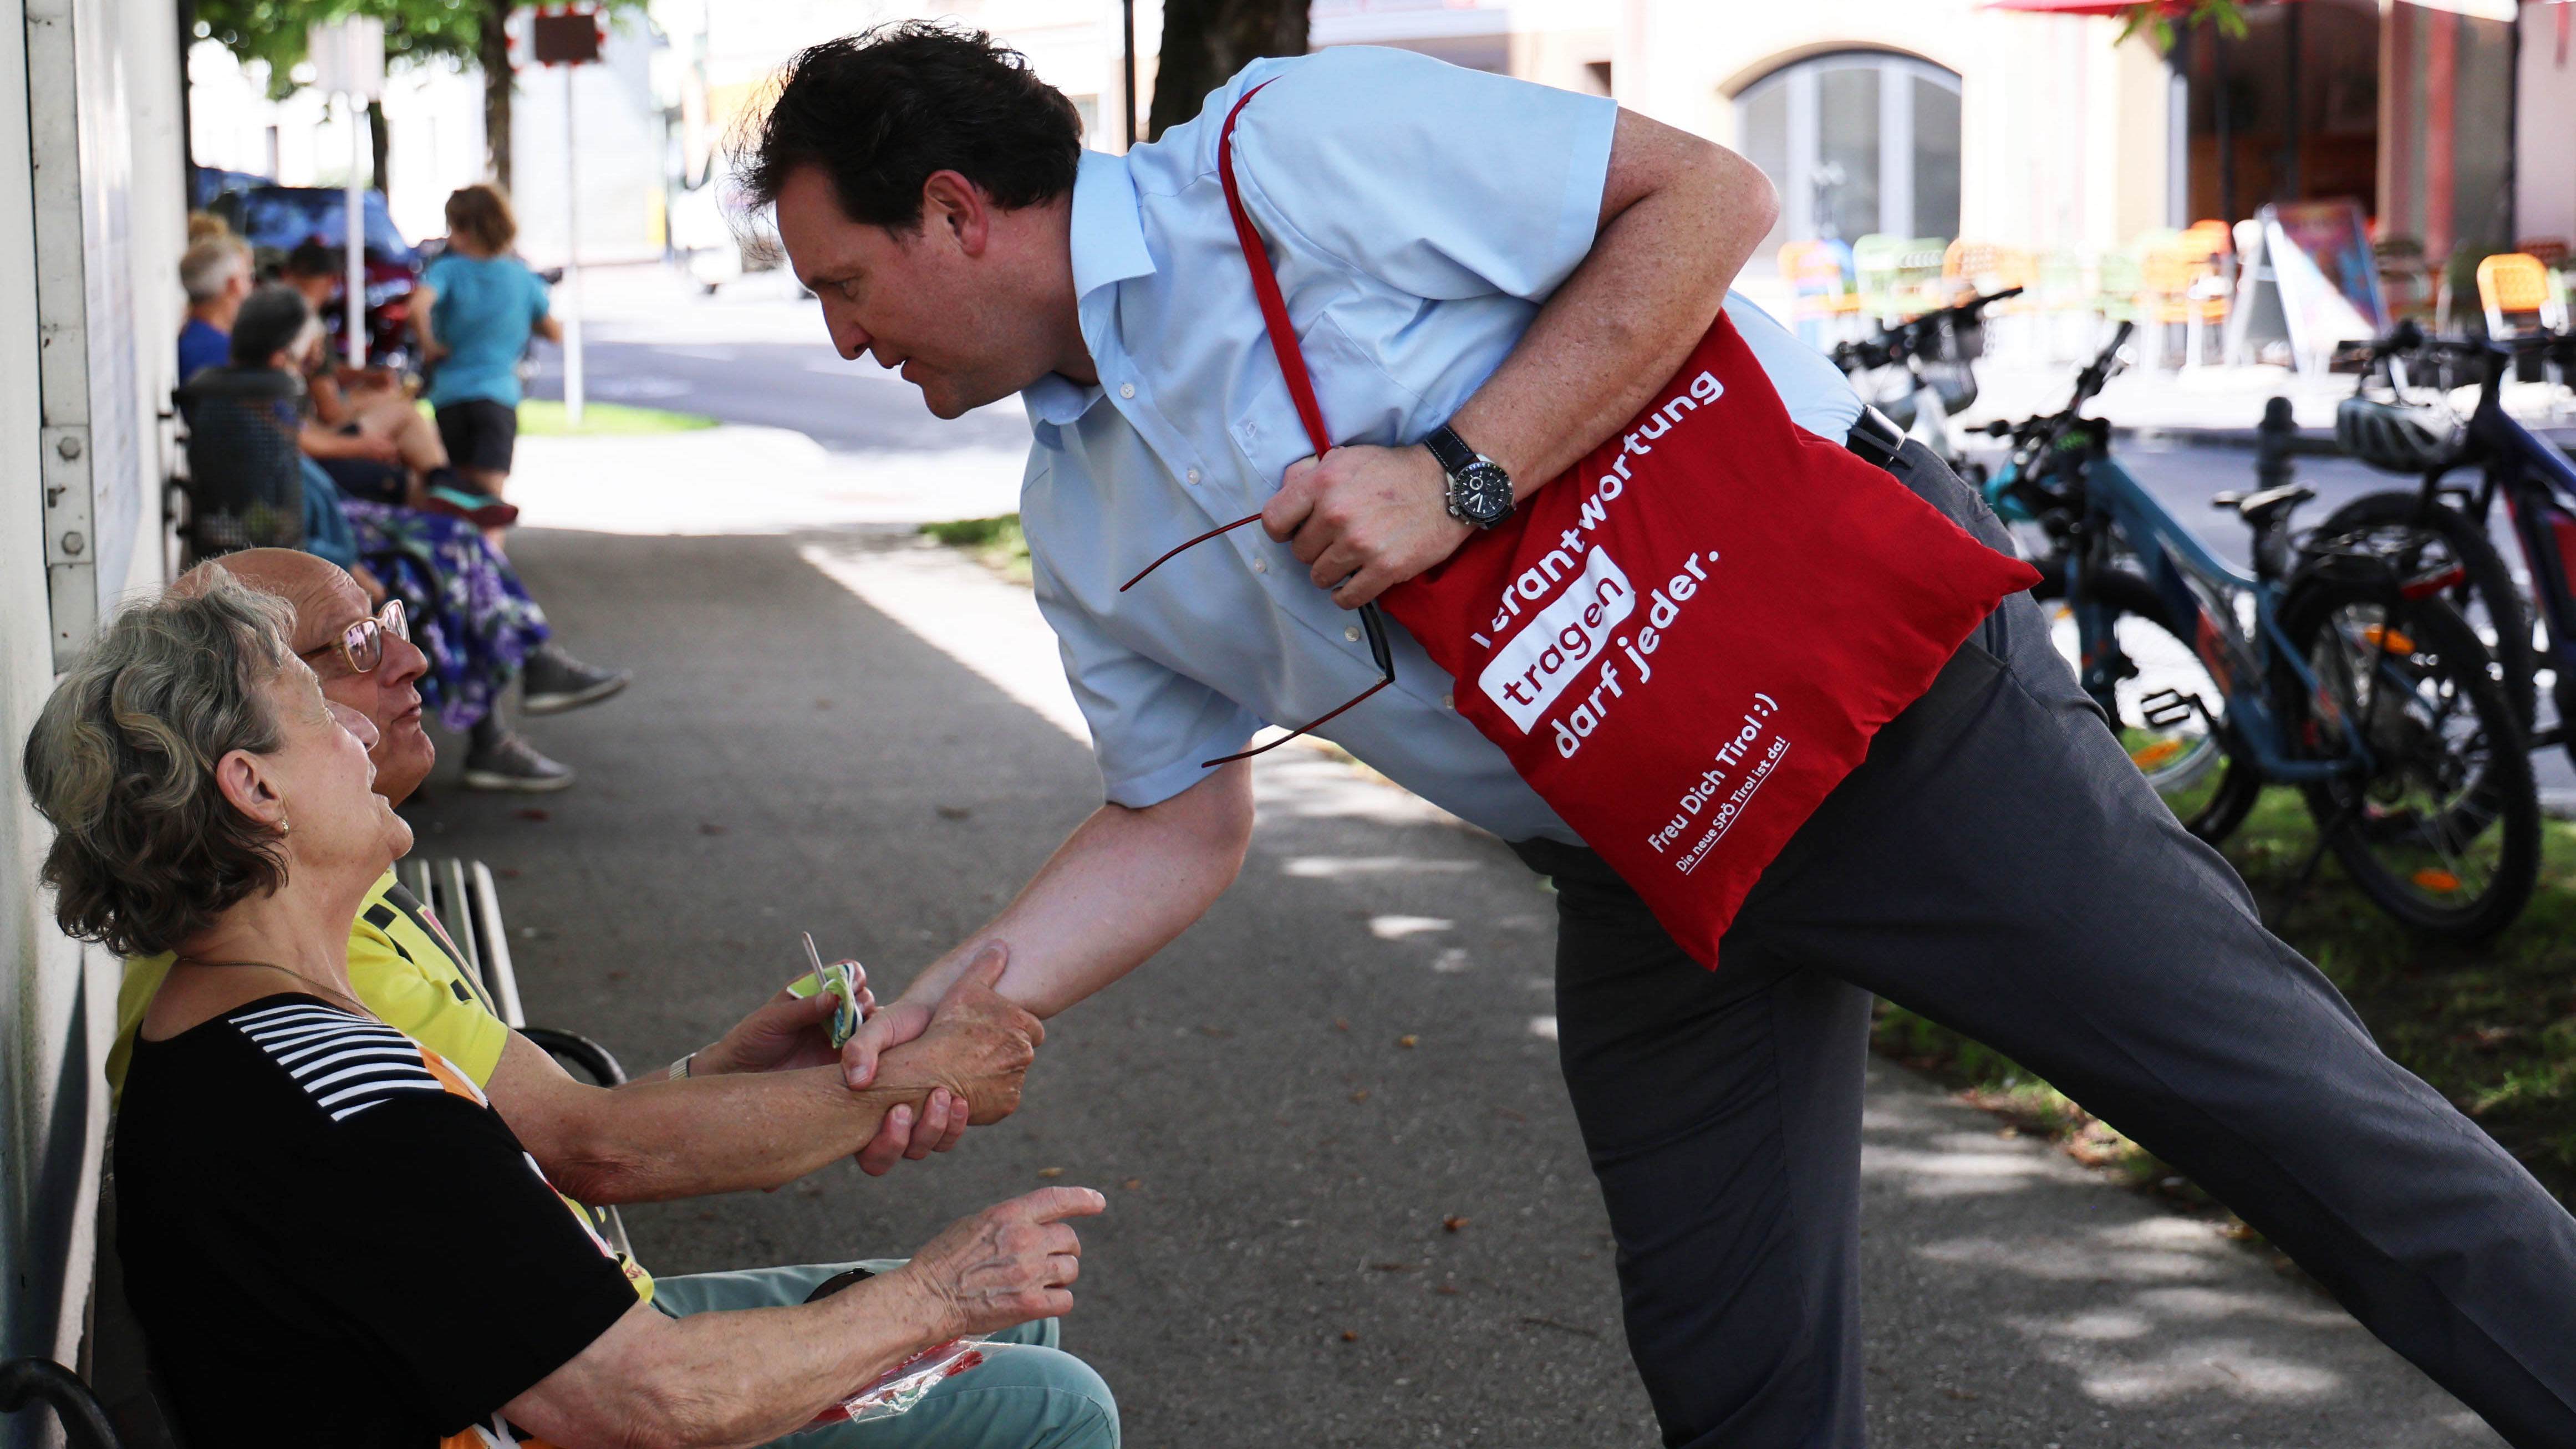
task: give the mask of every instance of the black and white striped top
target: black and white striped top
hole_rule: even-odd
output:
[[[335,1121],[343,1121],[406,1091],[447,1091],[447,1086],[429,1070],[420,1045],[389,1027],[329,1006],[298,1002],[265,1008],[232,1018],[238,1029],[290,1074],[307,1095]]]

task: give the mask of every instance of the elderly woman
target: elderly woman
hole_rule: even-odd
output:
[[[1101,1197],[1085,1189],[1047,1189],[960,1221],[899,1267],[805,1305],[671,1318],[638,1301],[620,1264],[549,1184],[483,1095],[444,1059],[374,1018],[352,992],[345,957],[355,909],[411,834],[371,785],[370,722],[330,700],[288,643],[285,605],[204,568],[160,600],[122,613],[54,691],[28,743],[24,767],[33,800],[58,831],[44,867],[65,930],[128,955],[177,954],[139,1029],[122,1101],[116,1150],[122,1252],[133,1299],[187,1438],[200,1443],[420,1445],[742,1445],[787,1435],[922,1347],[1068,1310],[1080,1246],[1065,1218],[1101,1211]],[[1114,1446],[1115,1423],[1055,1423],[1027,1444]],[[921,1096],[876,1086],[887,1105]]]

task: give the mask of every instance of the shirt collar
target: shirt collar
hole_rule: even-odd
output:
[[[1082,153],[1073,194],[1070,228],[1071,267],[1087,340],[1098,355],[1103,310],[1092,302],[1095,295],[1119,282],[1153,274],[1156,269],[1146,245],[1135,187],[1124,158],[1087,150]],[[1033,423],[1060,427],[1074,422],[1102,396],[1100,387],[1080,385],[1051,372],[1023,390],[1023,399]]]

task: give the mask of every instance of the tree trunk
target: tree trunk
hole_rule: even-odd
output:
[[[1148,137],[1159,138],[1166,129],[1196,117],[1207,94],[1232,77],[1245,64],[1260,57],[1304,54],[1308,47],[1308,0],[1166,0],[1159,66],[1154,81]]]
[[[488,173],[506,194],[512,187],[512,104],[514,77],[510,60],[506,21],[515,0],[486,0],[482,8],[477,60],[484,77],[484,120],[486,136]]]
[[[389,161],[390,138],[388,121],[381,101],[368,103],[367,114],[370,130],[371,154],[371,172],[373,188],[390,196]]]

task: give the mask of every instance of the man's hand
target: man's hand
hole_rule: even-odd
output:
[[[1064,1219],[1104,1212],[1105,1197],[1088,1188],[1050,1187],[998,1205],[957,1222],[914,1253],[905,1266],[888,1275],[921,1297],[933,1320],[947,1324],[951,1335],[993,1332],[1037,1319],[1063,1316],[1074,1306],[1070,1289],[1080,1270],[1080,1239]]]
[[[831,1064],[840,1056],[829,1040],[829,1024],[837,1004],[836,998],[825,991],[801,999],[782,989],[714,1044],[700,1051],[690,1070],[693,1076],[800,1069]],[[850,966],[863,1019],[876,1010],[875,997],[867,988],[864,968],[853,961],[842,963]]]
[[[1274,540],[1292,541],[1294,556],[1310,566],[1312,580],[1345,609],[1357,609],[1388,589],[1446,560],[1475,530],[1446,513],[1446,475],[1425,447],[1389,448],[1357,445],[1332,449],[1321,460],[1303,459],[1287,468],[1282,487],[1263,511],[1263,527]]]

